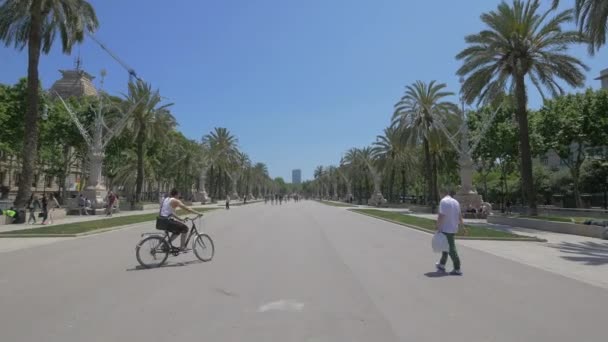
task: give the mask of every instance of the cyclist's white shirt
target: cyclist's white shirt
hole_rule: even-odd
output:
[[[160,216],[165,217],[169,217],[173,215],[175,215],[174,209],[171,205],[171,200],[174,198],[170,197],[168,197],[164,199],[162,203],[160,212]]]

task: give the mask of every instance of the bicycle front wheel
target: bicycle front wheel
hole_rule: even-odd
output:
[[[193,243],[192,248],[197,258],[202,261],[205,262],[211,261],[214,255],[214,244],[212,239],[206,234],[199,234],[196,238]]]
[[[169,246],[162,236],[149,236],[141,241],[136,247],[136,258],[141,265],[146,268],[159,267],[168,259],[170,249]]]

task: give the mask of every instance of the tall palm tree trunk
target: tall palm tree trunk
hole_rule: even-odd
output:
[[[433,153],[431,158],[432,168],[431,176],[432,178],[432,200],[434,204],[434,205],[438,205],[439,201],[438,175],[438,164],[437,157],[435,153]]]
[[[31,21],[28,36],[28,64],[27,103],[24,124],[27,129],[24,131],[24,143],[22,153],[22,168],[21,175],[18,186],[19,187],[15,202],[15,208],[22,208],[25,204],[31,193],[31,186],[33,182],[36,165],[38,130],[39,84],[39,75],[38,68],[41,51],[42,9],[42,4],[41,0],[34,0],[30,6]]]
[[[214,184],[214,167],[212,164],[211,167],[209,169],[209,173],[207,179],[209,180],[209,184],[208,189],[209,189],[209,193],[213,198],[217,197],[215,195],[214,189],[215,191]]]
[[[426,197],[425,202],[427,204],[432,200],[433,196],[433,185],[432,168],[431,161],[430,148],[428,140],[424,137],[423,142],[425,164],[425,168],[426,178],[427,190],[425,196]]]
[[[405,172],[405,167],[402,167],[401,170],[401,195],[405,196],[406,188]]]
[[[389,179],[389,183],[388,188],[389,186],[388,192],[388,196],[389,202],[394,202],[393,195],[393,190],[395,178],[395,168],[394,164],[391,164],[391,174]]]
[[[143,186],[144,174],[144,145],[145,140],[144,131],[144,127],[142,126],[138,134],[137,141],[137,166],[136,185],[135,202],[139,202],[141,199],[141,195]]]
[[[531,151],[529,139],[529,130],[527,112],[527,98],[524,77],[523,75],[515,75],[515,91],[517,111],[517,117],[519,129],[522,180],[522,184],[525,189],[522,193],[525,196],[524,200],[529,206],[531,215],[537,215],[536,193],[533,178]]]

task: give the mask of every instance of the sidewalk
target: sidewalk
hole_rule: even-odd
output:
[[[537,268],[590,284],[608,289],[608,241],[596,238],[550,232],[502,225],[488,224],[485,219],[465,219],[465,223],[472,225],[481,225],[521,235],[532,236],[547,240],[547,242],[489,241],[459,240],[459,244]],[[410,214],[420,217],[436,219],[436,215],[426,214]],[[466,270],[466,260],[462,260],[464,264]],[[499,270],[487,270],[494,273]]]
[[[72,239],[85,238],[87,237],[55,237],[51,238],[29,237],[24,238],[0,238],[0,253],[15,251],[32,247],[50,244]],[[92,215],[90,216],[68,216],[62,219],[56,220],[53,225],[104,219],[106,215]],[[35,225],[21,224],[13,224],[9,225],[4,225],[0,226],[0,232],[26,229],[38,227],[43,227],[39,224]],[[141,215],[153,213],[158,213],[158,209],[149,209],[151,210],[133,211],[124,211],[120,213],[113,214],[114,217]],[[225,205],[222,203],[212,203],[214,204],[198,205],[193,205],[192,208],[216,208],[220,209]],[[248,204],[258,203],[259,201],[248,202]],[[234,206],[235,208],[241,206]]]
[[[54,220],[53,224],[44,225],[44,227],[70,223],[82,222],[105,219],[109,217],[103,215],[70,215],[60,219]],[[0,225],[0,232],[12,231],[35,228],[38,227],[43,227],[40,223],[42,218],[37,218],[37,224],[31,225],[26,223],[22,224],[18,224]],[[158,213],[160,209],[147,209],[149,210],[131,211],[123,211],[112,215],[112,217],[120,217]],[[193,208],[218,208],[218,203],[213,204],[199,205],[194,205]]]
[[[603,288],[608,289],[608,241],[596,238],[550,232],[502,225],[488,224],[486,219],[464,219],[465,223],[472,225],[481,225],[526,236],[536,237],[547,240],[546,242],[496,241],[459,240],[458,244],[540,269]],[[437,214],[420,214],[412,213],[407,209],[379,208],[364,206],[356,206],[361,209],[373,209],[396,212],[424,218],[436,220]],[[465,273],[467,269],[466,258],[463,262]],[[500,272],[501,270],[492,269],[487,272]],[[353,209],[344,207],[339,209]]]

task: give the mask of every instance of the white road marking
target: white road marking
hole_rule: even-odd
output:
[[[282,300],[277,301],[268,303],[263,305],[258,308],[258,312],[263,313],[263,312],[272,311],[298,312],[303,311],[304,303],[299,302],[292,300]]]

